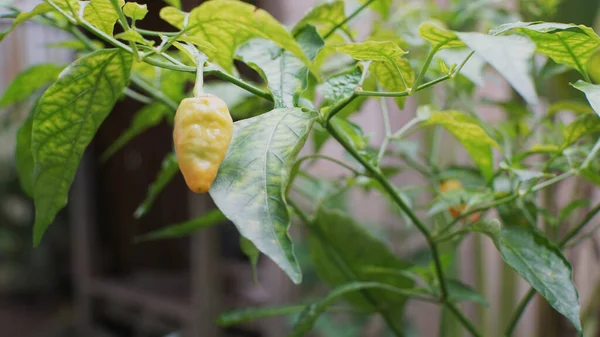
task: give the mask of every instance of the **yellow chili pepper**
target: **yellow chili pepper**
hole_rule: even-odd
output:
[[[176,112],[174,126],[174,146],[180,169],[189,188],[196,193],[207,193],[218,172],[219,167],[227,152],[233,134],[233,121],[226,104],[218,97],[208,94],[202,94],[195,97],[183,99]]]

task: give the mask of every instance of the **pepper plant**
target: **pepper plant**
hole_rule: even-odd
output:
[[[597,70],[600,38],[592,28],[576,24],[545,22],[509,22],[513,17],[501,9],[471,7],[468,1],[453,1],[450,9],[430,9],[430,17],[418,16],[419,9],[383,0],[322,2],[313,7],[293,26],[285,27],[265,11],[237,0],[208,0],[187,13],[173,0],[160,11],[160,17],[175,28],[167,32],[139,28],[148,12],[146,5],[120,0],[44,0],[28,13],[11,7],[4,18],[14,18],[13,25],[0,38],[27,19],[70,33],[73,39],[61,44],[76,51],[78,59],[69,65],[39,64],[17,75],[0,102],[3,107],[20,102],[46,87],[16,135],[16,164],[23,189],[35,201],[34,245],[38,244],[59,210],[66,206],[69,189],[86,148],[117,101],[127,96],[146,104],[135,116],[130,128],[102,155],[105,161],[132,138],[163,121],[172,123],[180,101],[190,95],[185,84],[195,80],[195,93],[207,92],[226,101],[235,120],[229,145],[211,138],[223,124],[210,124],[210,105],[200,112],[193,103],[179,108],[194,121],[180,128],[198,128],[187,147],[176,145],[177,157],[170,153],[135,217],[143,216],[156,196],[178,171],[178,158],[194,158],[218,171],[208,193],[218,208],[186,223],[168,226],[141,239],[180,236],[227,219],[236,226],[243,239],[242,248],[255,261],[261,253],[270,259],[295,283],[302,283],[302,273],[292,240],[288,233],[292,221],[305,232],[314,270],[332,290],[320,299],[288,307],[243,309],[225,313],[216,322],[225,326],[273,315],[299,314],[289,336],[303,336],[311,330],[319,316],[341,301],[365,315],[380,314],[394,336],[403,336],[402,315],[407,300],[434,302],[442,307],[473,336],[483,336],[484,327],[470,321],[457,304],[462,301],[484,301],[478,292],[449,274],[448,260],[470,234],[490,237],[504,262],[532,286],[504,328],[504,336],[511,336],[522,314],[536,292],[558,312],[566,317],[581,336],[580,301],[564,251],[588,237],[600,206],[575,198],[562,209],[547,209],[537,195],[568,179],[600,185],[600,88]],[[389,201],[403,230],[419,232],[426,246],[426,259],[411,259],[394,253],[385,241],[355,219],[343,199],[353,189],[380,193]],[[503,110],[505,118],[499,121],[487,121],[477,108],[484,100],[474,93],[483,83],[484,68],[502,76],[515,92],[509,100],[484,102]],[[369,98],[377,100],[380,108],[366,113],[382,117],[385,132],[382,143],[376,144],[351,120]],[[441,163],[440,143],[449,133],[467,153],[471,164]],[[568,89],[580,95],[574,100],[555,100],[550,83],[573,69],[578,75]],[[315,177],[308,168],[321,159],[338,165],[347,174],[338,180]],[[410,109],[401,110],[409,96],[419,103],[413,118],[397,130],[392,130],[389,110],[408,115]],[[190,186],[206,178],[204,169],[187,163],[184,173]],[[335,142],[345,149],[346,157],[333,159],[321,150],[325,142]],[[422,176],[428,184],[417,186],[393,178],[406,170]],[[357,32],[351,24],[367,13],[374,20],[370,30]],[[243,78],[236,68],[243,62],[261,77],[260,83]],[[427,141],[415,144],[410,137],[416,131],[428,134]],[[556,116],[566,111],[574,113],[568,123]],[[476,26],[492,28],[488,33],[474,32]],[[582,215],[573,222],[575,210]]]

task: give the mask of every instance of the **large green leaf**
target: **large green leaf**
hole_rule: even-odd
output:
[[[25,70],[18,74],[8,87],[0,100],[0,108],[12,104],[18,103],[26,99],[43,87],[53,82],[57,79],[58,75],[65,67],[54,64],[48,63],[35,65]]]
[[[471,49],[484,60],[497,70],[528,103],[534,105],[538,104],[538,98],[533,81],[530,75],[530,62],[535,50],[535,45],[529,40],[525,38],[517,36],[495,36],[478,33],[462,33],[456,32],[456,35]]]
[[[582,74],[587,74],[586,65],[592,55],[600,46],[600,39],[593,29],[582,25],[567,24],[561,23],[535,22],[516,22],[518,23],[506,24],[499,27],[492,33],[501,34],[510,31],[515,31],[529,36],[536,46],[538,52],[548,56],[558,63],[568,65],[574,68]]]
[[[575,120],[564,128],[563,133],[563,143],[562,145],[563,149],[571,145],[577,141],[581,138],[595,133],[600,133],[600,121],[597,116],[593,115],[582,115]]]
[[[440,125],[453,134],[464,147],[481,171],[483,176],[490,180],[493,174],[493,160],[492,147],[498,147],[498,145],[485,131],[476,119],[466,114],[456,111],[447,111],[443,112],[434,112],[423,125]]]
[[[176,238],[188,236],[202,229],[218,224],[227,220],[220,210],[216,209],[209,211],[198,217],[181,223],[170,225],[136,237],[136,242],[163,239]]]
[[[579,315],[580,305],[578,292],[573,283],[571,266],[559,249],[535,229],[526,227],[509,226],[493,231],[485,231],[491,237],[505,262],[524,278],[533,288],[545,298],[552,307],[571,321],[577,330],[581,333],[581,325]]]
[[[57,212],[66,205],[69,189],[84,151],[102,122],[106,118],[125,87],[130,75],[132,59],[130,54],[115,49],[105,49],[89,54],[73,63],[62,72],[60,77],[44,94],[40,100],[34,118],[32,136],[32,149],[35,166],[34,181],[34,198],[36,209],[36,216],[34,228],[34,243],[38,244],[47,228],[54,218]]]
[[[130,141],[142,133],[146,130],[159,124],[170,111],[168,107],[160,103],[153,103],[143,107],[143,108],[136,112],[130,125],[101,155],[102,162],[106,160],[118,151]]]
[[[290,222],[285,196],[290,170],[310,131],[318,113],[295,108],[273,109],[265,114],[235,123],[233,136],[227,155],[221,165],[217,176],[210,190],[210,194],[218,207],[237,227],[241,235],[252,241],[259,250],[273,260],[296,283],[301,282],[301,272],[294,254],[291,240],[287,232]]]
[[[134,214],[134,218],[140,218],[146,214],[150,209],[155,200],[166,186],[174,177],[179,171],[178,162],[175,153],[171,152],[164,158],[157,176],[154,181],[149,187],[145,199],[136,210]]]
[[[112,4],[110,0],[92,0],[87,2],[84,10],[84,19],[108,35],[113,36],[114,26],[119,16]],[[120,0],[118,1],[120,8],[125,4],[124,0]]]
[[[412,280],[398,275],[380,274],[375,274],[368,272],[367,268],[390,268],[398,271],[409,268],[409,264],[396,257],[384,242],[376,238],[346,214],[337,210],[326,210],[320,207],[315,221],[310,230],[309,243],[313,262],[320,277],[333,287],[355,281],[367,281],[379,282],[403,289],[410,288],[413,284]],[[391,294],[384,291],[374,290],[369,292],[368,298],[361,294],[352,294],[345,297],[352,304],[368,310],[377,310],[377,305],[386,303],[401,312],[406,296],[396,294]]]
[[[311,24],[317,27],[319,34],[324,35],[326,34],[341,23],[346,19],[344,1],[335,1],[331,2],[324,2],[310,9],[298,23],[294,26],[293,30],[294,34],[307,24]],[[337,28],[345,32],[348,37],[352,35],[347,24],[343,24]]]
[[[590,104],[596,113],[600,116],[600,85],[596,85],[592,84],[580,80],[571,85],[580,91],[584,92]]]
[[[210,43],[216,47],[216,51],[209,50],[205,51],[210,60],[216,62],[228,71],[232,71],[234,54],[237,47],[252,38],[258,37],[271,40],[300,59],[306,64],[311,63],[291,35],[282,25],[267,12],[254,6],[240,1],[226,0],[205,2],[191,11],[189,15],[180,11],[173,7],[165,7],[160,11],[161,18],[178,28],[183,30],[189,35],[198,37]],[[183,26],[188,15],[187,26]]]
[[[441,28],[429,23],[425,23],[420,26],[418,31],[420,36],[431,44],[433,48],[438,50],[447,48],[464,47],[465,45],[458,37],[454,32],[446,29]]]
[[[19,129],[16,136],[15,157],[15,164],[19,181],[23,190],[28,196],[33,198],[33,181],[34,167],[33,156],[31,148],[32,141],[31,137],[32,135],[33,119],[34,111],[32,111],[26,121]],[[32,108],[35,109],[36,105]]]
[[[283,50],[276,44],[268,40],[260,39],[253,39],[238,48],[237,54],[242,61],[258,71],[267,82],[269,90],[273,96],[276,108],[289,108],[298,106],[300,95],[306,88],[308,83],[307,79],[308,73],[308,69],[301,60],[291,53]],[[312,60],[324,45],[324,42],[312,25],[306,25],[296,33],[296,39],[306,55]]]

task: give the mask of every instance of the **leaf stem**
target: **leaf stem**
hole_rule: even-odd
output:
[[[441,47],[437,46],[432,46],[422,67],[414,83],[413,88],[410,89],[410,94],[412,94],[418,86],[420,82],[423,78],[428,69],[435,54],[439,49]]]
[[[303,162],[309,159],[315,158],[322,159],[335,163],[338,165],[347,169],[353,173],[358,176],[362,174],[361,173],[352,167],[345,163],[339,160],[325,155],[319,154],[310,154],[312,155],[307,155],[297,159],[296,164],[293,166],[299,165]]]
[[[135,75],[136,74],[131,74],[131,81],[139,87],[145,91],[153,98],[161,102],[173,110],[177,110],[178,104],[171,99],[162,92]]]
[[[162,35],[163,36],[173,36],[178,34],[178,32],[169,32],[155,31],[143,29],[137,27],[135,28],[137,32],[143,35],[151,36],[155,36],[157,37]]]
[[[468,331],[475,337],[481,337],[481,335],[477,330],[469,319],[453,304],[449,302],[446,302],[445,305],[457,318]]]
[[[336,103],[327,113],[326,120],[326,123],[357,97],[359,96],[358,93],[362,91],[356,90],[352,95],[345,99]]]
[[[377,161],[376,162],[378,168],[384,156],[388,146],[390,139],[392,135],[391,127],[389,117],[389,113],[387,105],[386,98],[380,96],[379,103],[381,112],[384,126],[385,135],[381,145],[380,146],[377,157]]]
[[[324,40],[331,36],[337,29],[341,27],[345,24],[347,23],[355,17],[363,10],[376,0],[369,0],[355,10],[347,17],[344,20],[332,27],[330,31],[323,35]]]
[[[114,9],[117,13],[119,20],[119,22],[125,32],[127,32],[131,30],[131,28],[124,14],[122,9],[119,5],[118,0],[110,0],[111,3]],[[129,44],[132,50],[134,57],[135,60],[138,61],[140,60],[140,56],[136,43],[130,40]]]

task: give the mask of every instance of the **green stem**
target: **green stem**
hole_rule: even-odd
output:
[[[173,110],[177,110],[178,106],[179,105],[161,91],[157,89],[140,78],[133,74],[131,76],[131,81],[139,87],[145,91],[153,98],[161,102]]]
[[[549,186],[568,178],[574,175],[576,171],[572,170],[563,173],[553,178],[538,184],[532,187],[529,192],[535,192]]]
[[[362,174],[347,164],[337,159],[320,154],[310,154],[312,155],[307,155],[302,157],[297,160],[294,166],[299,165],[303,162],[307,160],[315,158],[322,159],[335,163],[338,165],[347,169],[353,173],[358,176]]]
[[[336,103],[327,113],[326,121],[328,121],[332,118],[357,97],[360,96],[357,94],[361,91],[355,91],[352,95],[345,99]]]
[[[439,46],[436,46],[431,48],[428,54],[424,64],[415,81],[414,84],[413,88],[410,89],[410,94],[412,94],[418,86],[420,82],[423,78],[429,67],[435,53],[439,50]]]
[[[369,91],[357,90],[355,93],[356,96],[364,96],[385,97],[401,97],[408,96],[409,92],[408,91],[396,92],[387,92],[373,91]]]
[[[423,120],[417,117],[414,117],[408,122],[404,125],[399,130],[392,134],[391,138],[395,140],[401,140],[404,133],[414,126],[418,124]]]
[[[132,29],[131,28],[123,12],[121,7],[119,5],[118,0],[110,0],[112,5],[118,16],[119,22],[125,32],[127,32]],[[129,44],[132,50],[134,57],[135,60],[138,61],[140,60],[140,57],[138,49],[136,43],[132,41],[129,41]]]
[[[152,103],[152,99],[141,94],[127,87],[123,90],[124,94],[133,99],[139,102],[146,104],[148,104]]]
[[[323,37],[324,40],[331,36],[337,29],[341,27],[345,24],[347,23],[355,17],[363,10],[368,6],[376,0],[369,0],[355,10],[347,17],[342,21],[331,28],[331,30],[324,34]]]
[[[327,124],[326,128],[333,137],[358,161],[364,166],[366,170],[370,172],[373,178],[378,181],[394,201],[406,214],[411,220],[417,228],[424,236],[433,256],[436,273],[440,284],[441,302],[445,302],[448,295],[446,282],[437,247],[429,231],[426,226],[413,212],[400,196],[395,189],[383,175],[380,171],[358,153],[330,124]]]
[[[178,34],[178,32],[170,32],[154,31],[150,30],[142,29],[136,27],[136,31],[141,34],[143,35],[159,37],[160,36],[173,36]]]
[[[599,138],[586,158],[582,163],[580,166],[579,170],[583,170],[584,169],[589,165],[592,160],[596,158],[596,154],[600,151],[600,138]]]
[[[506,337],[510,337],[514,331],[520,318],[525,310],[530,301],[532,300],[535,294],[535,289],[530,288],[525,296],[520,302],[515,312],[512,317],[504,335]]]
[[[446,302],[445,305],[457,318],[462,324],[473,336],[477,337],[481,337],[481,335],[467,317],[453,304],[449,302]]]
[[[389,143],[390,138],[392,135],[391,127],[389,117],[389,113],[385,98],[379,98],[379,103],[383,121],[384,125],[385,136],[379,149],[376,161],[378,168],[384,156]]]
[[[599,212],[600,214],[600,204],[598,204],[591,210],[587,214],[582,221],[569,232],[565,236],[560,242],[559,245],[561,248],[567,245],[571,239],[577,235]]]
[[[457,76],[455,75],[458,75],[465,65],[469,59],[473,56],[475,52],[473,51],[471,51],[471,52],[461,63],[457,68],[453,74],[450,76],[453,78]]]

